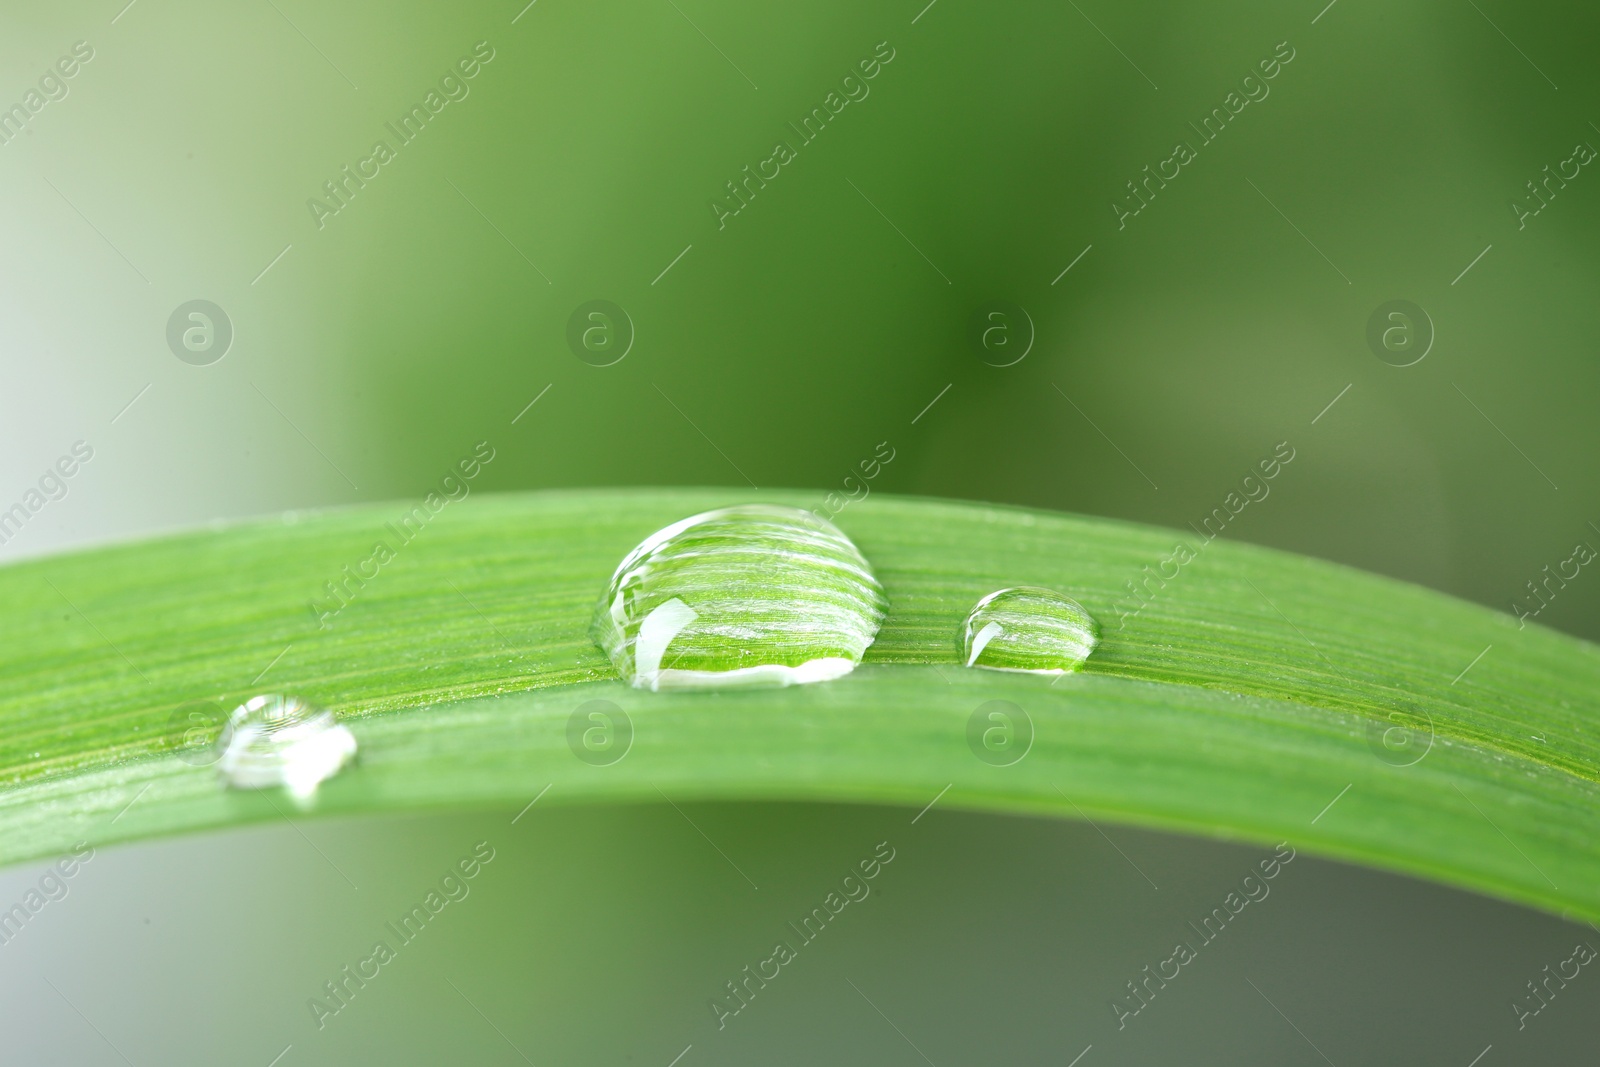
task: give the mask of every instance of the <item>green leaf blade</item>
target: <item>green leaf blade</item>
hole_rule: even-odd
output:
[[[546,803],[706,797],[873,801],[908,805],[908,819],[948,786],[938,804],[1116,820],[1199,833],[1277,841],[1600,920],[1600,857],[1590,833],[1596,798],[1596,647],[1414,586],[1283,553],[1165,530],[1012,508],[873,497],[838,516],[889,592],[890,612],[861,669],[841,681],[780,691],[640,694],[623,686],[586,633],[593,602],[619,559],[648,532],[691,513],[751,499],[806,505],[803,496],[693,490],[520,494],[455,503],[321,627],[309,604],[346,564],[364,559],[402,505],[378,505],[70,554],[0,569],[10,615],[0,627],[0,775],[12,784],[0,797],[0,860],[26,859],[88,836],[97,842],[278,817],[281,797],[224,792],[210,771],[177,758],[173,715],[193,700],[234,701],[264,690],[289,690],[333,706],[362,739],[361,764],[323,787],[319,812],[355,812],[448,804],[494,804],[518,809],[548,784]],[[1101,621],[1102,642],[1079,673],[1058,681],[960,668],[957,627],[979,595],[1012,583],[1048,586],[1077,599]],[[609,768],[585,765],[566,748],[566,717],[597,695],[623,706],[635,724],[634,750]],[[967,719],[995,698],[1018,704],[1033,722],[1033,747],[1013,766],[990,766],[967,748]],[[1391,714],[1410,726],[1431,722],[1431,748],[1411,767],[1379,758]],[[1128,589],[1183,541],[1195,557],[1137,601]]]

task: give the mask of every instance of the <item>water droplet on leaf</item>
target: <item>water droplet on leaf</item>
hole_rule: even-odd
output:
[[[966,666],[1042,674],[1063,674],[1077,669],[1095,648],[1099,638],[1098,624],[1080,604],[1063,594],[1041,587],[1013,587],[992,592],[977,602],[962,627],[962,653]]]
[[[298,697],[269,694],[254,697],[233,711],[217,742],[219,775],[232,788],[255,789],[284,786],[299,799],[311,796],[322,782],[337,773],[355,756],[357,745],[354,735],[329,712]]]
[[[743,505],[702,513],[669,525],[644,540],[619,564],[595,613],[590,633],[624,679],[639,689],[790,685],[834,679],[852,671],[876,636],[887,606],[883,590],[854,543],[836,527],[807,511],[776,505]]]

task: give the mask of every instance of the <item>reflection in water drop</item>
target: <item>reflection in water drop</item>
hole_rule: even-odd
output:
[[[1098,624],[1080,604],[1063,594],[1041,587],[1013,587],[992,592],[977,602],[962,627],[962,655],[967,666],[1041,674],[1063,674],[1077,669],[1095,648],[1099,637]]]
[[[790,685],[838,678],[854,669],[882,623],[886,606],[883,590],[855,545],[837,528],[809,512],[777,505],[742,505],[699,514],[672,524],[645,539],[619,564],[595,613],[590,633],[626,681],[641,689]]]
[[[355,756],[357,744],[352,733],[335,719],[331,712],[293,696],[269,694],[254,697],[233,711],[218,740],[218,771],[225,784],[233,788],[258,789],[284,785],[296,798],[310,797],[322,782],[342,769]]]

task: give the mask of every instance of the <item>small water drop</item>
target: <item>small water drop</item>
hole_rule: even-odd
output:
[[[1015,587],[998,590],[980,599],[969,614],[962,628],[962,652],[966,666],[1040,674],[1064,674],[1079,668],[1098,643],[1099,625],[1080,604],[1059,592],[1039,587]]]
[[[323,781],[335,774],[354,758],[358,744],[349,729],[336,721],[331,712],[294,696],[267,694],[254,697],[233,711],[217,742],[219,775],[232,788],[255,789],[284,786],[297,798],[309,798]]]
[[[881,627],[887,603],[881,586],[853,542],[837,528],[807,511],[776,505],[739,505],[689,517],[657,531],[634,548],[618,566],[595,613],[590,634],[626,681],[642,689],[701,688],[728,686],[782,686],[835,679],[853,670]]]

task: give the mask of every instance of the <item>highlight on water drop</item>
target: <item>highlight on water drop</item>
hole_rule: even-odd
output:
[[[650,535],[621,560],[595,612],[590,633],[625,680],[637,688],[653,690],[734,686],[782,686],[830,680],[853,671],[881,627],[887,604],[883,589],[855,544],[838,528],[810,512],[780,505],[752,504],[719,509],[680,520]]]
[[[255,696],[232,712],[217,742],[219,775],[226,786],[242,789],[258,789],[283,786],[299,800],[311,797],[323,781],[340,772],[356,755],[357,743],[354,735],[327,710],[295,696],[266,694]]]
[[[966,666],[1028,673],[1057,675],[1074,671],[1086,660],[1099,641],[1099,624],[1078,602],[1048,588],[1019,586],[997,590],[981,598],[968,615],[961,629],[962,656]]]

